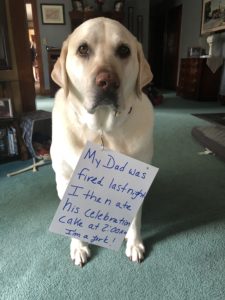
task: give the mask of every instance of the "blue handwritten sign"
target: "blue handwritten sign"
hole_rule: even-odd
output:
[[[132,221],[143,201],[159,169],[122,154],[101,148],[100,146],[88,142],[79,160],[63,198],[57,210],[49,229],[52,232],[79,239],[86,242],[111,249],[118,250],[120,247]]]

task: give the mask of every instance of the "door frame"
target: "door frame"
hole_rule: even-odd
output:
[[[35,0],[25,0],[25,3],[30,3],[32,7],[33,23],[34,30],[36,39],[36,43],[37,61],[39,69],[39,76],[40,90],[40,94],[42,95],[46,95],[46,92],[44,82],[43,59],[42,61],[42,48],[40,36],[39,23],[38,18],[37,5],[37,1]]]
[[[164,44],[163,63],[162,80],[162,86],[165,87],[166,87],[166,80],[165,69],[165,65],[167,65],[167,56],[168,50],[167,46],[168,40],[168,30],[167,32],[168,25],[167,27],[169,14],[172,11],[179,10],[179,16],[178,14],[179,20],[179,28],[177,28],[177,32],[178,40],[176,52],[176,64],[174,65],[174,69],[176,69],[176,82],[174,82],[174,87],[176,91],[177,87],[178,78],[179,74],[178,75],[179,68],[179,63],[180,45],[181,35],[182,17],[183,5],[181,4],[173,6],[172,6],[168,8],[166,16],[164,34]]]

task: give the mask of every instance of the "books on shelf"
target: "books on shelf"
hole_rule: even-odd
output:
[[[18,148],[16,134],[16,129],[12,126],[7,129],[8,141],[8,154],[11,156],[18,155]]]
[[[16,133],[16,129],[12,126],[11,126],[4,128],[0,128],[0,156],[5,157],[9,156],[9,157],[18,155],[18,147]]]
[[[8,155],[7,139],[7,129],[5,128],[0,128],[0,156],[3,156]]]

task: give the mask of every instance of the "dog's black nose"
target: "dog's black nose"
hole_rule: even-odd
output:
[[[106,92],[110,90],[116,90],[118,89],[120,85],[119,80],[116,74],[112,72],[105,71],[101,71],[103,72],[98,73],[96,77],[96,84],[101,90]]]

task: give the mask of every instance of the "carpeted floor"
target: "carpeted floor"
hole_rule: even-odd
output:
[[[153,165],[161,168],[145,202],[143,217],[143,235],[147,251],[145,260],[141,265],[131,263],[124,255],[125,246],[118,252],[92,246],[93,257],[83,269],[74,267],[69,257],[69,239],[49,232],[48,228],[58,205],[53,172],[50,166],[41,167],[37,173],[28,172],[11,178],[6,177],[7,172],[16,170],[30,162],[18,162],[0,165],[0,281],[0,299],[7,300],[11,299],[15,300],[40,299],[45,300],[82,299],[115,299],[128,300],[132,299],[169,300],[214,300],[225,299],[225,164],[214,156],[197,155],[203,148],[191,137],[191,130],[193,126],[206,124],[206,122],[191,115],[192,113],[225,112],[225,108],[218,104],[193,102],[177,98],[172,94],[166,94],[164,103],[156,108],[155,153]],[[41,109],[44,103],[42,98],[37,105]]]

